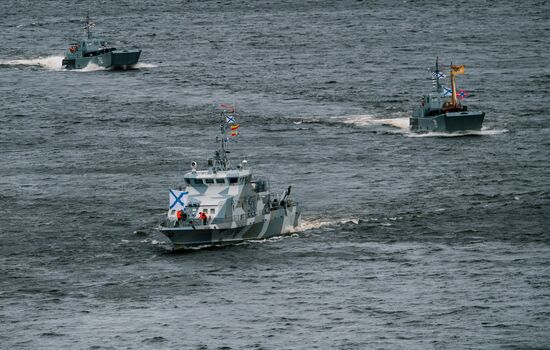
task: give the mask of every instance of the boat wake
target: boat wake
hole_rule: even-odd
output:
[[[435,132],[419,133],[421,134],[411,132],[407,133],[408,137],[418,138],[427,137],[453,137],[476,136],[485,136],[498,135],[503,134],[509,131],[506,129],[488,129],[482,128],[482,130],[478,131],[473,130],[469,131],[457,132],[449,133],[439,132]]]
[[[147,68],[157,68],[158,66],[158,65],[147,63],[137,63],[137,64],[132,66],[132,68],[136,69]]]
[[[362,127],[377,126],[389,126],[393,128],[395,132],[409,132],[409,117],[404,117],[401,113],[392,118],[379,118],[373,115],[355,115],[340,117],[336,117],[341,119],[344,124],[350,124]]]
[[[79,72],[91,72],[102,71],[115,70],[119,70],[122,68],[114,67],[103,67],[93,63],[89,63],[87,66],[81,69],[75,69],[70,71]],[[145,63],[138,63],[138,64],[131,66],[121,70],[131,70],[149,68],[154,68],[158,67],[157,65]]]
[[[62,63],[64,56],[49,56],[45,57],[41,57],[30,59],[0,59],[0,66],[32,66],[39,67],[43,68],[47,70],[58,71],[67,70],[63,68]],[[86,68],[72,70],[70,71],[81,72],[91,72],[98,71],[109,70],[109,68],[102,67],[92,63],[85,67]],[[157,68],[158,65],[147,63],[138,63],[135,65],[130,67],[130,69],[136,69]]]
[[[298,232],[311,230],[324,228],[328,228],[344,224],[350,224],[348,223],[358,224],[359,220],[355,218],[350,218],[348,219],[336,219],[332,220],[322,219],[307,220],[303,220],[299,228],[296,229],[295,232]]]
[[[452,137],[475,136],[486,136],[503,134],[509,131],[506,129],[494,129],[482,128],[482,130],[477,131],[475,130],[451,133],[437,132],[418,133],[410,131],[409,126],[409,117],[404,115],[406,113],[400,113],[391,118],[380,118],[374,115],[355,115],[336,117],[332,119],[344,123],[366,128],[380,126],[389,126],[387,132],[403,134],[408,137]]]
[[[46,57],[40,57],[32,59],[27,59],[5,60],[0,60],[0,65],[13,66],[38,66],[50,70],[62,70],[62,64],[63,56],[48,56]]]
[[[101,66],[99,66],[93,63],[89,63],[87,66],[81,69],[77,69],[71,70],[69,71],[80,72],[89,72],[104,71],[109,69]]]

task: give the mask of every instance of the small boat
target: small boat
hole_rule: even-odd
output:
[[[246,240],[261,239],[292,233],[300,226],[300,209],[291,197],[291,185],[280,195],[270,193],[266,180],[255,178],[251,169],[245,159],[233,167],[228,157],[227,145],[239,132],[240,124],[235,123],[235,115],[224,111],[221,116],[220,134],[216,139],[219,146],[213,157],[206,159],[205,168],[200,170],[196,162],[191,162],[191,171],[185,173],[182,180],[183,186],[177,190],[171,189],[169,194],[170,204],[165,221],[161,223],[160,230],[173,244],[174,249],[187,248],[198,246],[224,245],[238,243]]]
[[[94,64],[101,67],[110,68],[130,68],[138,63],[141,52],[139,49],[119,50],[109,45],[104,41],[92,37],[91,29],[94,25],[90,20],[89,16],[87,16],[85,26],[87,37],[79,42],[71,43],[62,62],[62,66],[67,69],[80,69],[84,68],[90,64]]]
[[[480,111],[471,111],[459,100],[464,98],[467,93],[463,90],[457,92],[455,80],[455,76],[459,74],[464,74],[465,69],[464,65],[457,66],[451,64],[450,74],[451,84],[451,88],[445,88],[440,83],[440,79],[445,77],[444,73],[440,71],[438,59],[436,58],[435,70],[431,73],[434,78],[435,92],[423,96],[419,107],[414,108],[410,120],[410,130],[416,132],[444,132],[448,133],[481,130],[485,115],[485,113]]]

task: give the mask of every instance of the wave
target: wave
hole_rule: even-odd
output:
[[[482,130],[478,131],[473,130],[469,131],[457,132],[452,133],[436,132],[421,133],[421,134],[410,132],[406,135],[409,137],[453,137],[476,136],[485,136],[498,135],[503,134],[509,131],[506,129],[490,129],[482,128]]]
[[[350,218],[348,219],[336,219],[332,220],[328,219],[323,219],[303,220],[299,228],[295,232],[305,231],[314,229],[318,229],[320,228],[337,226],[339,225],[352,223],[357,225],[359,222],[359,220],[355,218]]]
[[[409,131],[409,117],[405,117],[399,116],[392,118],[379,118],[374,115],[350,115],[352,116],[337,117],[342,119],[343,124],[351,124],[364,127],[373,126],[378,126],[382,125],[394,127],[399,131]]]
[[[44,68],[48,70],[60,71],[65,69],[62,66],[62,61],[64,58],[64,56],[47,56],[45,57],[41,57],[29,59],[0,59],[0,65],[13,66],[36,66]],[[109,68],[102,67],[92,63],[93,64],[88,64],[85,68],[74,70],[76,72],[92,72],[97,71],[108,70]],[[154,64],[148,63],[138,63],[130,68],[134,69],[149,68],[155,68],[159,66]]]
[[[93,63],[89,63],[87,66],[81,69],[75,69],[70,71],[79,72],[89,72],[104,71],[116,69],[115,70],[118,68],[108,67],[103,67]],[[158,67],[157,65],[146,63],[136,63],[138,64],[128,67],[128,69],[136,69],[149,68],[153,68]]]
[[[379,126],[391,126],[394,132],[403,134],[409,137],[452,137],[475,136],[486,136],[503,134],[509,131],[506,129],[494,129],[482,128],[482,130],[476,131],[475,130],[450,133],[438,132],[416,133],[409,130],[409,117],[401,116],[405,113],[400,113],[399,115],[392,118],[380,118],[374,115],[352,115],[348,116],[334,117],[333,120],[340,121],[345,124],[351,124],[362,127]]]
[[[91,72],[108,70],[109,69],[101,66],[99,66],[93,63],[89,63],[87,66],[81,69],[75,69],[70,71],[79,72]]]
[[[156,68],[159,66],[154,64],[148,63],[138,63],[135,65],[131,67],[138,69],[143,68]]]
[[[32,59],[27,59],[5,60],[0,60],[0,65],[23,66],[39,66],[45,68],[49,70],[62,70],[62,64],[63,56],[48,56],[46,57],[40,57]]]

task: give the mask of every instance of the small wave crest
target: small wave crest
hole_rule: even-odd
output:
[[[0,60],[0,65],[17,66],[39,66],[51,70],[62,70],[62,64],[63,56],[48,56],[46,57],[40,57],[32,59],[26,59],[4,60]]]

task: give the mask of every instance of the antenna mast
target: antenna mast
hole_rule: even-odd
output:
[[[89,16],[89,14],[87,14],[86,18],[86,22],[85,27],[87,34],[87,38],[90,39],[91,39],[91,27],[93,27],[93,23],[91,23]]]
[[[441,86],[439,80],[440,74],[438,60],[438,56],[436,56],[436,63],[435,68],[436,68],[435,72],[436,78],[436,91],[439,93],[441,93]]]
[[[226,153],[225,143],[227,139],[226,131],[227,131],[227,120],[225,113],[221,111],[220,129],[219,150],[217,151],[216,160],[219,165],[220,170],[223,171],[228,170],[229,164],[229,160]]]

